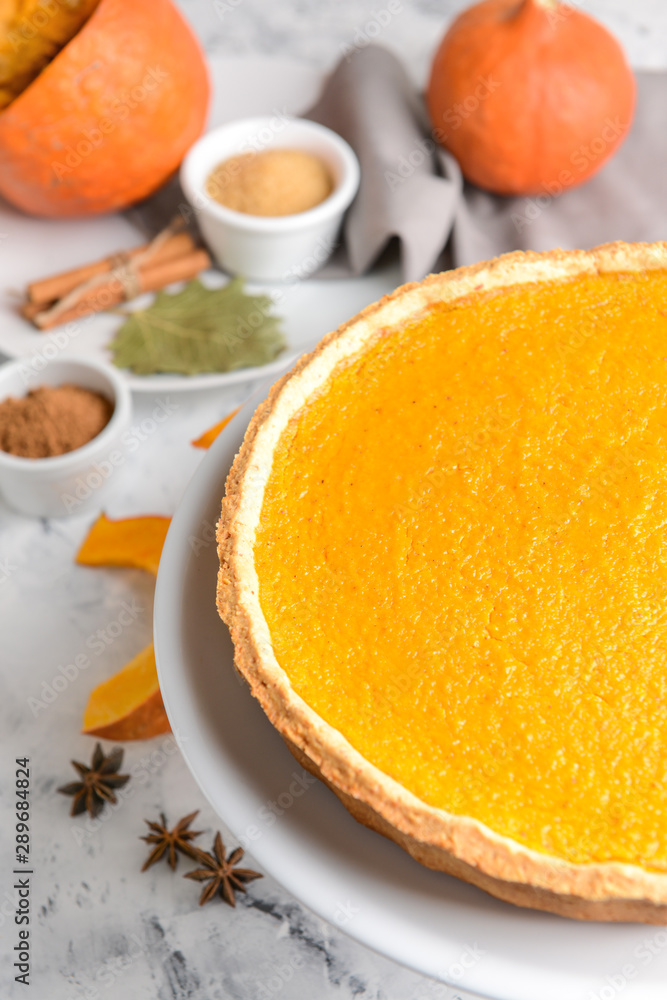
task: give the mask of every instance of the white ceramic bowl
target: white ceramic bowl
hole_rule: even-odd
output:
[[[0,491],[9,505],[22,514],[38,517],[57,517],[80,513],[100,506],[104,491],[125,459],[123,444],[124,435],[130,424],[132,408],[130,392],[121,376],[107,365],[86,359],[68,356],[50,361],[37,373],[32,364],[33,359],[18,359],[0,366],[0,401],[10,396],[21,397],[39,386],[69,383],[99,392],[113,402],[114,409],[108,424],[95,438],[78,449],[58,456],[34,459],[15,456],[0,450]]]
[[[271,117],[245,119],[219,127],[206,134],[193,145],[182,164],[180,177],[184,193],[194,210],[202,233],[218,264],[226,271],[260,282],[288,282],[307,277],[321,266],[335,247],[343,216],[357,192],[360,174],[358,161],[350,146],[332,130],[311,121],[275,115]],[[334,191],[322,203],[307,211],[291,215],[272,217],[256,216],[238,212],[223,206],[206,193],[205,182],[212,170],[227,158],[241,153],[276,148],[299,148],[320,157],[327,165],[334,181]]]

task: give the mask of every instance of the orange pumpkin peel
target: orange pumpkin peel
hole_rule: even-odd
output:
[[[153,643],[142,651],[117,673],[97,686],[90,695],[83,719],[83,733],[103,738],[122,741],[150,738],[171,731],[160,691],[155,660]]]
[[[157,574],[162,549],[171,520],[164,516],[147,516],[115,520],[109,519],[103,512],[91,528],[76,557],[76,563],[91,566],[120,566],[144,569],[153,574]]]
[[[239,406],[220,421],[208,429],[199,437],[191,442],[192,446],[204,449],[208,449],[226,426],[230,423],[233,418],[238,412],[241,407]]]
[[[122,741],[151,738],[171,730],[160,691],[152,643],[114,675],[97,686],[91,693],[84,713],[83,734]],[[91,528],[76,557],[76,563],[89,566],[117,566],[139,568],[156,575],[163,546],[171,519],[163,516],[149,516],[112,520],[102,513]]]

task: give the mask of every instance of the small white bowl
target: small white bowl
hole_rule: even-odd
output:
[[[0,490],[8,504],[22,514],[37,517],[58,517],[81,513],[99,507],[103,493],[117,470],[124,462],[123,437],[130,424],[132,409],[130,391],[122,377],[107,365],[85,359],[70,356],[66,358],[50,360],[38,373],[33,366],[33,359],[18,359],[0,366],[0,402],[10,396],[23,397],[32,389],[45,385],[53,386],[68,383],[101,393],[113,403],[114,409],[108,424],[94,439],[79,448],[62,455],[44,458],[28,458],[16,456],[0,450]]]
[[[335,247],[343,216],[357,192],[360,174],[358,161],[350,146],[332,130],[308,120],[275,115],[271,117],[245,119],[219,127],[206,134],[193,145],[182,164],[180,178],[185,195],[195,211],[201,232],[218,263],[225,271],[261,282],[291,282],[309,276],[323,264]],[[297,148],[311,153],[322,159],[331,173],[335,188],[329,197],[310,210],[292,215],[264,217],[238,212],[224,206],[207,194],[205,186],[208,176],[215,167],[228,158],[241,153],[277,148]]]

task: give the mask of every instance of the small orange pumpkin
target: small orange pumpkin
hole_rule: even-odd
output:
[[[209,101],[209,82],[204,56],[197,39],[171,0],[101,0],[91,17],[25,90],[0,115],[0,193],[14,205],[32,214],[54,217],[78,217],[120,209],[152,193],[177,168],[186,151],[203,130]]]
[[[554,194],[587,180],[608,160],[626,136],[631,124],[635,105],[635,80],[620,45],[602,25],[573,7],[553,0],[484,0],[465,11],[451,24],[436,53],[427,90],[427,102],[435,138],[457,158],[466,179],[490,191],[505,195]]]

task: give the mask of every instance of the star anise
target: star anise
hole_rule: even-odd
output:
[[[250,869],[235,867],[244,855],[244,850],[238,846],[225,860],[225,847],[218,831],[215,838],[211,854],[195,848],[197,858],[205,867],[186,873],[183,877],[210,884],[204,887],[199,900],[200,905],[204,905],[219,891],[222,898],[232,907],[236,906],[235,891],[246,892],[245,884],[263,876],[259,873]]]
[[[144,820],[153,832],[139,839],[155,846],[142,867],[142,872],[165,856],[172,870],[176,869],[178,861],[178,851],[197,860],[197,849],[191,845],[190,841],[201,835],[202,831],[194,831],[187,829],[198,814],[198,809],[179,820],[175,827],[170,832],[164,813],[160,814],[160,823]]]
[[[75,782],[62,786],[57,790],[62,794],[74,796],[70,815],[75,816],[87,810],[92,817],[96,817],[106,802],[116,803],[117,799],[114,790],[123,786],[129,781],[131,775],[122,775],[117,773],[121,767],[124,754],[123,748],[114,748],[108,756],[104,754],[100,743],[97,743],[92,758],[90,767],[73,760],[72,765],[80,775],[81,781]]]

